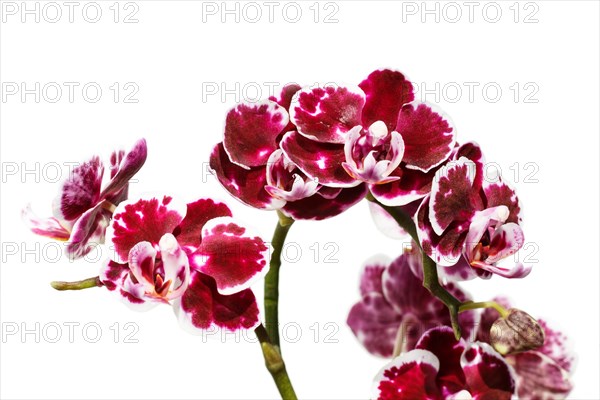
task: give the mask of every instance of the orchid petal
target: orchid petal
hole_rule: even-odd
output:
[[[185,217],[187,208],[185,204],[180,203],[169,196],[161,196],[131,201],[122,202],[114,211],[112,223],[107,230],[107,241],[115,247],[111,255],[115,261],[120,262],[127,260],[129,252],[138,242],[149,241],[153,246],[157,246],[162,236],[166,233],[172,233]]]
[[[430,193],[432,184],[436,170],[433,169],[426,173],[418,170],[408,169],[405,165],[401,165],[390,173],[390,177],[398,177],[397,180],[383,184],[371,185],[371,192],[376,199],[383,204],[389,206],[402,206],[421,199]]]
[[[111,180],[101,193],[100,198],[109,200],[113,204],[117,205],[118,203],[114,198],[119,197],[119,192],[127,186],[131,178],[141,169],[145,162],[147,157],[147,145],[145,139],[140,139],[135,143],[133,147],[125,156],[118,166],[118,171],[113,175]],[[113,172],[111,169],[111,176]]]
[[[365,125],[368,126],[377,121],[382,121],[386,124],[389,131],[394,130],[396,126],[399,112],[402,106],[414,100],[413,85],[399,71],[387,70],[377,70],[371,73],[359,86],[365,93],[366,99],[364,107],[362,111],[362,120]]]
[[[340,190],[338,194],[334,197],[329,197],[329,191],[326,189],[327,196],[322,196],[321,191],[326,187],[323,187],[313,196],[292,202],[289,202],[281,209],[284,214],[296,220],[322,220],[336,216],[345,211],[359,202],[366,196],[368,189],[365,184],[361,184],[355,187]]]
[[[251,284],[266,274],[267,270],[267,258],[268,248],[260,237],[251,235],[245,228],[238,225],[229,217],[213,218],[205,224],[202,233],[202,243],[193,256],[193,268],[211,277],[215,280],[219,293],[226,295],[236,293],[251,286]]]
[[[428,104],[415,101],[402,107],[399,114],[396,129],[402,136],[405,146],[403,161],[407,164],[407,168],[427,172],[447,160],[452,152],[455,142],[455,131],[451,119],[438,107]]]
[[[340,144],[328,143],[320,143],[316,141],[308,139],[297,132],[289,132],[284,135],[280,144],[282,150],[287,158],[297,165],[300,170],[313,179],[317,179],[319,184],[334,187],[354,187],[361,183],[348,174],[341,164],[345,161],[344,146]]]
[[[108,211],[102,208],[102,204],[98,204],[97,206],[87,211],[81,215],[74,225],[68,242],[66,248],[66,252],[70,258],[75,259],[83,257],[99,245],[104,243],[106,230],[110,223],[111,215]]]
[[[249,169],[245,169],[231,162],[221,142],[213,149],[210,159],[210,167],[224,188],[228,191],[236,198],[247,205],[260,209],[277,209],[285,205],[285,201],[274,198],[265,190],[266,181],[266,167],[262,166]]]
[[[169,291],[163,296],[169,300],[180,297],[189,285],[190,269],[188,257],[172,234],[168,233],[161,238],[159,244],[164,272],[164,282],[170,282]]]
[[[227,116],[223,144],[224,148],[232,162],[246,169],[265,165],[271,153],[277,149],[277,138],[289,122],[289,116],[286,110],[275,102],[269,100],[265,100],[260,102],[251,104],[240,104],[229,112]]]
[[[535,399],[552,400],[565,399],[573,388],[569,372],[549,357],[538,351],[528,351],[507,357],[507,361],[512,365],[516,373],[516,379],[517,391],[520,398],[527,399]]]
[[[193,271],[190,284],[184,294],[174,302],[173,307],[182,327],[192,333],[201,333],[208,330],[217,329],[223,329],[229,331],[235,331],[241,329],[252,329],[259,325],[259,312],[256,300],[251,290],[247,289],[231,295],[223,295],[218,292],[216,282],[212,278],[199,272]]]
[[[510,366],[504,361],[503,357],[499,354],[489,345],[485,343],[476,342],[468,344],[461,358],[460,362],[465,375],[467,385],[474,399],[488,400],[486,399],[510,400],[515,392],[515,385],[514,372]]]
[[[295,93],[290,106],[290,119],[296,126],[299,133],[309,139],[319,142],[341,144],[345,142],[347,132],[355,126],[361,124],[361,113],[365,100],[365,94],[360,88],[336,87],[327,86],[323,88],[319,87],[313,89],[305,88]]]
[[[70,232],[62,226],[56,218],[50,217],[52,218],[41,219],[33,212],[30,203],[22,210],[21,215],[23,220],[29,229],[35,234],[63,241],[68,240],[70,236]]]
[[[179,225],[174,234],[179,244],[187,249],[191,252],[195,251],[200,246],[202,227],[210,220],[219,217],[231,217],[232,213],[225,203],[217,202],[209,198],[204,198],[187,204],[187,210],[184,218]]]

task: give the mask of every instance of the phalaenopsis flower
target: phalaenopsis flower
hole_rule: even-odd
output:
[[[442,326],[427,331],[419,340],[414,349],[395,358],[384,367],[375,378],[374,397],[379,400],[413,400],[478,399],[510,400],[515,393],[515,372],[501,356],[490,345],[480,342],[469,343],[462,339],[456,340],[452,328]]]
[[[521,209],[515,191],[498,176],[492,181],[485,180],[483,175],[484,157],[478,146],[473,143],[468,143],[458,148],[451,161],[438,170],[435,174],[430,194],[423,200],[415,216],[419,239],[424,252],[441,266],[469,266],[475,270],[481,271],[480,275],[487,276],[492,273],[511,278],[522,278],[530,272],[531,267],[518,262],[511,268],[498,262],[516,253],[524,245],[524,236],[520,225],[521,219]],[[472,273],[467,273],[460,267],[464,279]]]
[[[513,367],[516,374],[517,393],[521,399],[535,399],[552,400],[564,399],[569,394],[573,387],[571,380],[571,373],[573,369],[574,357],[571,353],[565,335],[550,328],[544,320],[537,320],[538,324],[543,328],[545,338],[542,346],[533,350],[504,355],[506,362]],[[491,343],[490,332],[492,325],[501,317],[495,309],[489,308],[483,312],[480,325],[477,334],[477,339],[484,342]],[[494,300],[506,308],[511,308],[508,300],[504,298],[498,298]]]
[[[147,155],[146,141],[142,139],[135,143],[134,147],[126,154],[123,150],[112,152],[110,159],[110,178],[102,189],[102,184],[105,166],[97,155],[74,168],[62,185],[58,195],[53,202],[53,217],[42,219],[36,216],[29,205],[22,212],[23,218],[32,231],[37,234],[59,240],[68,241],[65,252],[72,258],[78,258],[87,254],[97,245],[103,243],[106,229],[110,221],[113,209],[128,197],[128,184],[132,177],[138,172],[145,162]]]
[[[289,85],[284,88],[279,99],[274,98],[253,104],[240,104],[230,111],[227,116],[223,141],[214,148],[210,158],[210,165],[221,184],[234,196],[246,204],[261,209],[279,209],[285,214],[295,219],[323,219],[337,215],[358,202],[366,195],[366,185],[356,185],[346,189],[320,181],[308,176],[282,152],[280,145],[282,137],[288,132],[295,131],[296,127],[290,121],[288,110],[292,96],[301,88],[296,85]]]
[[[112,222],[107,231],[107,240],[114,248],[111,258],[103,267],[100,276],[101,282],[110,290],[117,292],[126,303],[136,308],[146,309],[161,303],[171,304],[183,325],[199,330],[203,330],[215,327],[230,330],[255,328],[259,323],[258,308],[250,285],[266,273],[266,259],[268,248],[261,239],[248,233],[247,229],[237,224],[231,217],[231,212],[225,204],[208,199],[201,199],[185,205],[168,196],[158,196],[140,200],[123,202],[116,208]]]
[[[332,86],[302,89],[295,94],[290,103],[290,119],[297,129],[286,133],[281,142],[281,147],[285,155],[307,175],[322,184],[334,187],[354,187],[365,181],[374,196],[385,205],[403,205],[426,195],[431,182],[431,171],[448,159],[453,149],[455,140],[455,131],[449,118],[440,110],[428,104],[415,101],[412,84],[399,71],[379,70],[372,73],[356,87]]]
[[[390,358],[396,349],[412,350],[422,333],[432,327],[451,324],[447,307],[422,286],[422,259],[419,252],[414,248],[400,256],[392,262],[380,256],[366,262],[361,278],[360,285],[361,300],[353,306],[346,321],[358,339],[371,354]],[[462,327],[463,337],[468,337],[475,325],[477,316],[473,311],[460,313],[459,321]],[[471,298],[455,284],[449,283],[445,288],[461,301],[467,301]]]

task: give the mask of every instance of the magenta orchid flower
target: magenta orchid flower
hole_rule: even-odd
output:
[[[571,374],[574,362],[574,357],[570,351],[567,339],[561,332],[551,329],[545,321],[538,320],[539,325],[544,329],[545,339],[543,346],[536,349],[504,356],[507,363],[511,365],[515,371],[518,397],[525,399],[533,399],[556,400],[566,398],[572,389]],[[500,316],[496,310],[489,308],[482,313],[481,322],[477,334],[477,339],[483,342],[490,343],[490,329],[492,325]],[[506,298],[496,298],[495,301],[507,309],[511,306]]]
[[[423,332],[433,327],[450,324],[450,317],[444,304],[422,286],[422,261],[418,251],[408,251],[392,262],[379,256],[366,262],[361,278],[360,285],[361,300],[353,306],[348,315],[347,322],[356,337],[369,352],[377,356],[391,357],[398,346],[407,350],[412,350]],[[476,324],[476,313],[469,311],[460,314],[459,321],[463,329],[463,336],[468,337]],[[471,298],[454,284],[450,282],[445,288],[461,301],[467,301]]]
[[[355,185],[347,190],[329,185],[305,174],[280,148],[282,136],[297,129],[290,121],[288,112],[292,96],[301,88],[295,84],[284,87],[280,98],[274,98],[253,104],[240,104],[228,113],[225,127],[224,140],[215,147],[210,158],[210,166],[219,181],[232,195],[246,204],[256,208],[269,210],[278,209],[288,216],[297,219],[324,219],[337,215],[364,198],[367,189],[365,185]]]
[[[428,104],[414,101],[413,85],[399,72],[388,70],[373,71],[358,87],[343,87],[305,88],[295,93],[290,106],[290,120],[298,129],[286,133],[281,142],[282,151],[308,176],[322,184],[334,187],[353,187],[365,181],[376,199],[387,205],[394,206],[403,205],[424,197],[428,192],[432,175],[431,171],[448,159],[454,147],[455,131],[449,118],[440,110]]]
[[[515,384],[514,371],[506,362],[490,345],[480,342],[468,343],[461,339],[457,341],[451,328],[443,326],[426,331],[416,345],[415,349],[400,355],[384,366],[375,379],[374,392],[373,397],[379,400],[421,400],[456,399],[500,400],[510,400],[515,392]]]
[[[187,205],[179,203],[169,196],[163,196],[120,203],[114,213],[113,221],[107,230],[107,241],[115,248],[111,258],[103,267],[100,276],[102,282],[109,290],[117,292],[127,304],[138,309],[147,309],[159,304],[171,304],[183,326],[202,331],[215,327],[232,331],[239,329],[251,329],[259,325],[259,313],[255,298],[249,286],[266,273],[267,266],[266,259],[268,248],[260,238],[252,235],[231,218],[231,212],[225,204],[208,199],[201,199]]]
[[[135,143],[134,147],[126,154],[122,150],[113,152],[110,159],[110,179],[103,189],[102,184],[105,166],[97,155],[77,166],[62,184],[59,194],[53,202],[53,217],[42,219],[36,216],[29,205],[23,210],[22,215],[26,223],[34,233],[51,238],[68,242],[66,252],[71,258],[78,258],[84,256],[98,244],[103,243],[106,229],[110,221],[114,207],[127,198],[129,181],[140,169],[144,165],[147,155],[146,141],[142,139]]]
[[[465,272],[469,267],[477,271],[477,274],[486,277],[493,273],[508,278],[522,278],[531,271],[531,267],[517,262],[511,269],[504,263],[499,262],[516,253],[524,245],[524,236],[520,225],[521,219],[519,202],[514,190],[499,177],[493,183],[483,179],[483,170],[484,160],[482,152],[476,144],[468,143],[457,149],[453,159],[436,172],[430,194],[424,198],[415,216],[417,231],[424,252],[440,265],[446,267],[454,266],[454,275],[461,275],[465,280],[474,277],[473,272]]]

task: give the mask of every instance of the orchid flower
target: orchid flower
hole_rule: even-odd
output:
[[[67,242],[66,253],[73,258],[79,258],[84,256],[92,250],[95,244],[103,243],[106,229],[110,221],[114,208],[128,196],[128,185],[131,178],[138,172],[145,162],[147,154],[146,140],[142,139],[135,143],[134,147],[126,154],[122,150],[113,152],[110,159],[110,180],[102,189],[102,181],[105,167],[98,156],[94,156],[89,160],[75,167],[67,179],[63,182],[59,193],[53,203],[53,217],[43,219],[36,216],[29,205],[22,211],[22,217],[31,230],[36,234]]]
[[[289,85],[284,88],[279,98],[272,98],[253,104],[240,104],[228,113],[225,126],[224,140],[213,149],[210,159],[210,166],[220,183],[235,197],[244,203],[255,208],[270,210],[280,210],[286,215],[295,219],[324,219],[337,215],[364,198],[367,189],[365,185],[360,185],[347,189],[342,189],[328,184],[305,174],[280,148],[281,140],[286,133],[294,131],[296,127],[291,123],[288,112],[292,96],[301,88],[296,85]]]
[[[341,188],[354,187],[365,181],[375,198],[387,205],[394,206],[403,205],[424,197],[429,191],[433,170],[447,160],[453,150],[455,139],[455,131],[449,118],[442,111],[431,105],[415,101],[412,84],[400,72],[389,70],[373,71],[358,87],[333,86],[301,89],[292,97],[290,108],[290,120],[298,129],[285,133],[281,142],[282,151],[307,175],[322,184]]]
[[[255,298],[249,286],[267,272],[266,259],[268,248],[259,237],[254,236],[232,219],[230,210],[225,204],[202,198],[190,204],[181,204],[168,195],[138,200],[122,202],[115,210],[113,220],[107,231],[107,240],[114,248],[111,258],[101,269],[100,280],[108,289],[119,294],[125,303],[137,309],[147,309],[160,304],[170,304],[184,327],[199,331],[215,328],[231,330],[255,328],[259,323],[259,313]]]
[[[465,267],[481,271],[480,276],[489,277],[493,273],[509,278],[522,278],[531,271],[531,267],[518,263],[510,268],[498,262],[516,253],[524,245],[524,236],[520,224],[522,218],[519,202],[514,190],[499,177],[493,183],[483,179],[483,170],[484,160],[482,152],[475,143],[467,143],[457,150],[452,160],[436,172],[432,186],[431,193],[424,198],[414,218],[417,228],[418,237],[424,252],[439,265],[446,267],[455,266],[455,274],[467,279],[473,277],[472,273],[465,272]]]
[[[510,400],[515,392],[515,372],[501,356],[490,345],[480,342],[469,343],[461,339],[457,341],[451,328],[443,326],[427,330],[419,340],[414,349],[395,358],[380,370],[375,379],[373,398],[380,400],[401,400],[484,399]]]
[[[422,286],[422,266],[421,257],[418,251],[412,250],[404,253],[392,262],[383,257],[378,256],[366,262],[361,278],[360,285],[361,300],[353,306],[348,315],[347,323],[363,346],[372,354],[385,357],[391,357],[395,349],[413,350],[416,342],[424,331],[433,327],[450,324],[450,318],[447,310],[443,303]],[[476,325],[476,313],[469,311],[460,314],[459,321],[463,327],[463,336],[467,338]],[[445,288],[461,301],[471,300],[469,296],[453,283],[449,283]]]

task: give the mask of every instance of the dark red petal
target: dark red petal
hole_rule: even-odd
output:
[[[389,131],[395,130],[400,108],[405,104],[414,101],[413,85],[400,72],[389,70],[375,70],[358,86],[365,92],[366,100],[362,113],[363,126],[367,127],[379,120],[385,122]]]
[[[107,261],[103,263],[99,276],[100,280],[107,289],[111,291],[122,287],[123,281],[130,271],[128,265],[115,262],[111,260],[107,260]]]
[[[440,110],[424,103],[413,102],[402,107],[399,114],[397,125],[395,130],[401,134],[405,144],[405,150],[403,160],[410,168],[416,169],[426,172],[447,160],[453,150],[455,141],[455,130],[450,119]]]
[[[290,106],[290,119],[296,125],[298,132],[306,137],[320,142],[341,144],[345,142],[346,133],[355,126],[361,125],[361,113],[365,100],[365,94],[358,88],[337,87],[330,86],[312,89],[306,88],[296,93]]]
[[[393,360],[384,367],[375,378],[375,395],[378,400],[440,400],[443,398],[436,381],[436,377],[439,366],[439,360],[430,352],[423,350],[414,350],[403,354]]]
[[[266,260],[268,249],[260,237],[250,235],[246,229],[238,225],[229,217],[222,217],[210,220],[204,226],[202,233],[202,243],[193,256],[192,267],[214,278],[220,293],[225,294],[235,293],[247,288],[257,279],[266,273],[267,264]]]
[[[59,196],[55,198],[53,206],[54,210],[54,216],[60,221],[67,221],[72,223],[85,212],[96,205],[99,199],[104,167],[99,157],[95,156],[93,158],[75,167],[68,177],[62,184]]]
[[[191,247],[191,250],[194,250],[200,245],[202,228],[211,219],[219,217],[231,217],[232,215],[230,210],[225,203],[216,202],[209,198],[204,199],[200,199],[192,203],[187,203],[187,211],[185,217],[179,225],[174,234],[179,244],[183,247]]]
[[[468,345],[461,358],[461,365],[465,375],[467,385],[471,394],[474,399],[489,400],[507,400],[511,399],[516,390],[515,386],[514,373],[505,361],[502,356],[495,351],[491,346],[485,343],[476,342]]]
[[[271,153],[277,149],[277,137],[289,123],[289,116],[286,110],[276,103],[268,100],[253,104],[240,104],[227,114],[223,145],[232,162],[246,168],[266,165],[268,159]]]
[[[483,183],[484,177],[484,173],[485,159],[480,147],[476,142],[468,142],[455,148],[456,153],[452,156],[453,160],[457,160],[461,157],[465,157],[475,163],[476,171],[475,178],[473,186],[476,188],[481,188]]]
[[[334,187],[352,187],[357,186],[360,182],[350,176],[342,166],[342,163],[346,161],[343,144],[321,143],[307,138],[297,132],[288,132],[283,138],[280,144],[281,148],[287,157],[303,172],[310,177],[318,180],[318,184]]]
[[[223,295],[218,292],[214,279],[199,272],[192,272],[191,283],[180,300],[174,304],[175,310],[184,326],[195,329],[204,330],[215,327],[231,331],[255,328],[259,323],[259,312],[255,297],[251,290],[247,289],[232,295]]]
[[[576,357],[572,354],[569,342],[565,334],[559,331],[551,329],[545,321],[541,319],[538,319],[538,323],[543,327],[545,334],[545,340],[544,345],[535,350],[542,353],[551,358],[567,371],[571,371]]]
[[[406,164],[402,164],[389,176],[399,176],[401,179],[385,184],[371,186],[371,191],[374,197],[383,204],[390,206],[401,206],[423,198],[431,191],[432,182],[434,178],[437,169],[433,169],[426,173],[418,170],[406,168]]]
[[[210,167],[222,185],[236,198],[246,204],[259,209],[278,209],[284,205],[285,201],[273,198],[264,188],[267,183],[266,176],[266,167],[262,166],[249,169],[245,169],[231,162],[221,142],[213,150],[210,159]]]
[[[431,224],[429,215],[430,209],[429,205],[431,197],[427,196],[421,204],[415,216],[418,237],[424,252],[438,264],[445,267],[455,265],[459,260],[462,255],[465,241],[468,231],[468,223],[459,224],[454,223],[440,236],[436,234]]]
[[[352,188],[342,189],[335,198],[327,198],[322,196],[318,193],[310,197],[296,201],[286,203],[282,210],[286,215],[298,220],[321,220],[333,217],[345,211],[359,202],[366,196],[368,189],[364,183]]]
[[[417,344],[416,348],[430,351],[437,357],[440,362],[440,366],[438,374],[438,384],[449,392],[453,393],[458,392],[464,388],[465,382],[465,376],[461,367],[460,360],[466,345],[462,339],[457,341],[451,328],[447,326],[441,326],[429,330],[423,335]]]
[[[140,139],[135,143],[133,147],[125,156],[118,166],[118,170],[106,187],[105,187],[100,196],[102,199],[106,198],[114,204],[116,204],[125,198],[119,194],[128,184],[130,179],[141,169],[145,162],[147,157],[147,145],[145,139]],[[113,174],[113,170],[111,170],[111,175]],[[114,200],[119,197],[118,201]]]
[[[454,222],[469,222],[475,212],[482,209],[482,205],[477,190],[472,188],[475,177],[475,163],[463,157],[456,161],[451,162],[437,171],[433,181],[429,207],[429,217],[435,232],[439,235],[445,230]]]
[[[510,186],[503,182],[498,182],[484,185],[484,191],[487,202],[486,208],[490,208],[502,205],[507,206],[510,212],[509,216],[505,222],[510,224],[510,222],[519,224],[521,221],[519,201],[515,191]]]
[[[112,223],[107,231],[107,241],[114,246],[115,261],[127,261],[130,250],[139,242],[148,241],[153,245],[157,246],[162,236],[166,233],[172,233],[185,217],[186,206],[178,203],[168,196],[163,196],[162,198],[152,197],[145,199],[141,199],[136,202],[123,202],[115,210]]]
[[[283,87],[281,92],[278,97],[273,96],[269,97],[269,100],[276,102],[287,110],[289,110],[292,99],[296,92],[298,92],[301,88],[301,86],[294,84],[288,84]]]
[[[347,320],[348,325],[361,344],[372,354],[384,357],[391,357],[394,349],[397,333],[402,321],[402,317],[385,299],[383,295],[375,292],[371,292],[363,297],[361,301],[355,304],[350,311]]]

